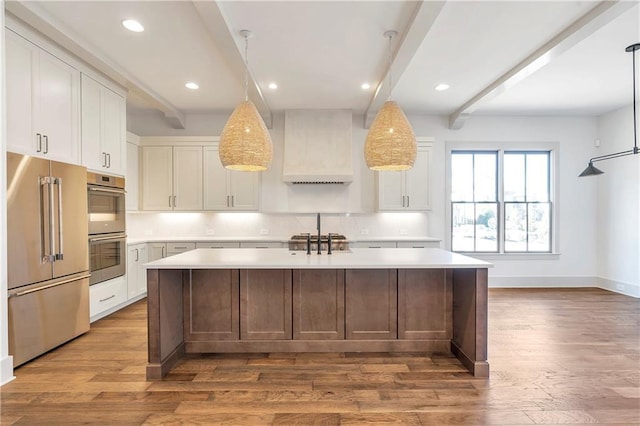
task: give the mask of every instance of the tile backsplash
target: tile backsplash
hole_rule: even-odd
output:
[[[283,214],[243,212],[131,212],[127,216],[127,233],[129,237],[136,238],[152,237],[156,238],[187,237],[245,237],[264,237],[287,238],[293,234],[305,232],[316,233],[316,213]],[[353,240],[365,240],[369,238],[392,237],[429,236],[428,214],[415,212],[399,213],[349,214],[323,213],[321,217],[322,233],[340,233]]]

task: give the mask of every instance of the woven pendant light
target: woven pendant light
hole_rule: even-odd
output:
[[[410,124],[402,110],[396,102],[387,100],[376,116],[370,128],[366,138],[364,152],[366,164],[370,169],[380,171],[398,171],[410,169],[414,164],[417,152],[417,147],[415,135]],[[389,39],[389,99],[391,90],[391,39],[398,33],[394,31],[387,31],[383,35]]]
[[[252,36],[249,30],[243,30],[239,32],[245,39],[245,100],[238,105],[223,128],[219,144],[219,156],[224,168],[241,171],[264,171],[269,167],[272,157],[272,142],[265,124],[253,103],[248,100],[248,38]]]

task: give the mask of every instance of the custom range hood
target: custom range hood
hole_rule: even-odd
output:
[[[287,110],[285,114],[284,153],[283,178],[284,182],[295,184],[339,184],[350,183],[353,179],[352,152],[352,110]]]

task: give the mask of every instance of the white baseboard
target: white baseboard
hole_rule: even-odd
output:
[[[597,278],[590,276],[579,277],[565,276],[558,277],[550,276],[528,276],[526,277],[489,277],[489,287],[498,288],[555,288],[578,287],[597,287]]]
[[[488,284],[490,288],[569,288],[594,287],[638,298],[640,298],[640,286],[629,283],[624,283],[593,276],[576,277],[568,276],[557,277],[541,276],[533,276],[531,277],[489,277],[489,282]]]
[[[604,278],[598,277],[597,282],[597,286],[600,288],[612,291],[618,293],[630,296],[637,298],[640,298],[640,285],[617,281]]]
[[[0,386],[1,386],[11,381],[16,378],[13,374],[13,356],[8,356],[0,359]]]

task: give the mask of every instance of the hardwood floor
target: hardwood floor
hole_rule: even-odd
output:
[[[144,300],[93,324],[89,333],[15,370],[16,379],[0,389],[1,424],[228,424],[321,425],[348,424],[469,425],[516,425],[576,423],[640,424],[640,300],[597,289],[491,289],[489,301],[489,345],[490,379],[474,379],[451,355],[329,353],[313,354],[206,355],[185,359],[162,381],[146,382],[146,306]]]

